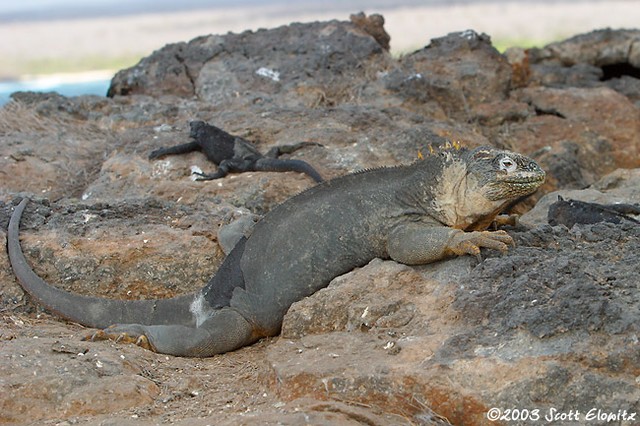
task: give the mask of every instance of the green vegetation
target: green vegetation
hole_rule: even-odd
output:
[[[511,47],[529,48],[536,47],[541,48],[551,43],[565,38],[559,36],[559,37],[553,39],[543,40],[524,39],[492,38],[492,44],[499,52],[504,53],[504,51]],[[414,47],[400,51],[392,50],[391,52],[393,56],[398,57],[409,54],[426,46],[428,43],[421,45],[417,45]]]
[[[133,54],[119,57],[108,57],[96,55],[90,56],[66,58],[44,58],[36,60],[13,59],[13,60],[5,58],[0,65],[0,78],[14,78],[27,75],[45,75],[61,73],[71,73],[104,70],[111,70],[115,71],[135,65],[140,60],[142,56]]]
[[[60,73],[70,73],[103,70],[117,71],[134,65],[139,62],[143,55],[128,54],[123,56],[113,57],[96,55],[66,58],[44,58],[36,60],[30,60],[14,58],[4,58],[0,65],[0,79],[9,79],[27,75],[46,75]],[[509,39],[492,39],[493,46],[502,53],[509,47],[520,47],[524,48],[541,47],[555,40]],[[408,54],[421,48],[425,45],[416,45],[415,48],[405,50],[401,52],[392,50],[393,55],[397,57]]]
[[[505,39],[492,39],[492,44],[499,52],[503,52],[509,48],[513,47],[526,48],[524,49],[535,47],[540,48],[556,40],[545,40],[519,39]]]

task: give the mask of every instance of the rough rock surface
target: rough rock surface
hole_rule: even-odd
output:
[[[0,112],[0,240],[5,243],[8,218],[20,195],[33,198],[24,216],[22,240],[26,255],[42,278],[71,291],[120,298],[166,297],[203,286],[224,258],[217,231],[236,218],[264,214],[280,202],[314,183],[298,173],[247,173],[205,183],[190,179],[190,166],[213,170],[200,152],[149,162],[148,152],[188,139],[188,120],[202,119],[255,142],[262,152],[275,145],[307,140],[324,144],[290,155],[308,161],[327,178],[368,167],[407,163],[450,138],[468,146],[491,144],[520,151],[537,159],[550,174],[545,188],[513,209],[522,213],[540,201],[510,232],[518,244],[506,256],[484,251],[481,259],[462,257],[416,268],[378,259],[335,280],[325,289],[294,305],[285,318],[282,336],[211,359],[183,359],[158,355],[133,346],[79,340],[90,331],[49,316],[23,293],[13,277],[5,251],[0,257],[0,423],[27,424],[305,424],[490,424],[486,414],[492,406],[504,410],[502,424],[526,424],[517,416],[580,412],[580,417],[561,424],[606,424],[606,420],[587,421],[588,411],[639,413],[619,425],[637,424],[640,412],[638,329],[640,229],[632,223],[577,225],[571,229],[546,225],[546,208],[560,195],[587,201],[640,203],[640,30],[596,31],[539,49],[496,52],[488,36],[470,31],[443,36],[403,58],[390,57],[381,16],[352,15],[351,20],[300,24],[239,34],[211,35],[165,47],[114,77],[108,96],[67,98],[54,94],[18,93]]]

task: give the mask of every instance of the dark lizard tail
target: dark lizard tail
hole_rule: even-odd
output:
[[[78,295],[61,290],[48,284],[37,275],[28,264],[20,246],[19,237],[19,223],[27,202],[26,197],[14,210],[9,223],[7,239],[7,246],[11,265],[15,274],[23,288],[36,300],[50,311],[62,317],[89,327],[102,328],[118,323],[132,323],[150,325],[177,324],[192,325],[196,323],[189,308],[196,295],[191,294],[168,299],[125,301]]]
[[[196,142],[191,142],[179,145],[170,147],[156,149],[149,154],[149,160],[153,159],[168,155],[176,155],[188,153],[193,151],[200,150],[200,145]]]
[[[320,174],[309,164],[301,160],[289,159],[261,158],[255,162],[255,171],[294,171],[304,173],[311,177],[314,181],[319,183],[324,181]]]
[[[283,154],[290,154],[298,150],[308,147],[316,146],[321,147],[325,146],[321,144],[316,142],[304,141],[293,144],[276,146],[270,149],[265,156],[269,158],[276,158]]]

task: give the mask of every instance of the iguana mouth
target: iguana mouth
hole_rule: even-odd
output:
[[[545,178],[545,174],[538,174],[536,175],[520,177],[510,177],[501,181],[501,183],[505,183],[511,185],[538,185],[544,182]]]
[[[510,176],[505,177],[491,184],[487,196],[488,198],[495,201],[502,199],[506,199],[515,198],[529,194],[535,191],[545,180],[546,175],[543,171],[540,173],[533,173],[528,175]]]

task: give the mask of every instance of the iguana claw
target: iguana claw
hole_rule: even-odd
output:
[[[154,351],[155,353],[155,349],[151,344],[148,339],[146,335],[142,335],[140,336],[139,336],[135,343],[136,345],[148,350]]]
[[[98,330],[82,338],[83,341],[93,341],[108,340],[108,338],[106,334],[103,330]]]
[[[480,254],[480,248],[483,247],[498,250],[503,253],[507,251],[509,245],[515,246],[513,239],[506,231],[501,230],[497,231],[480,231],[465,233],[459,233],[454,236],[448,248],[456,255],[462,255],[467,254],[476,256]]]
[[[120,326],[115,325],[103,330],[98,330],[82,339],[85,340],[95,341],[108,340],[112,340],[118,343],[125,343],[134,344],[148,350],[155,351],[155,349],[146,335],[134,332],[119,331]]]

